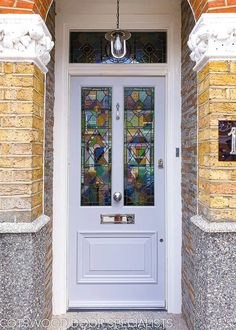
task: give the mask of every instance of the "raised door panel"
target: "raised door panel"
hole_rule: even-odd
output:
[[[77,265],[78,283],[150,283],[156,283],[157,281],[156,271],[157,267],[157,235],[153,232],[114,233],[104,232],[95,232],[93,233],[77,233]]]

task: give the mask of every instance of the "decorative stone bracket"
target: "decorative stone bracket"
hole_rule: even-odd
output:
[[[191,59],[197,63],[194,68],[195,72],[201,70],[208,61],[217,61],[236,60],[236,14],[229,13],[225,14],[216,14],[203,14],[196,24],[191,33],[189,37],[188,45],[191,51]]]
[[[44,73],[48,72],[46,67],[50,60],[50,52],[54,45],[52,38],[41,16],[36,14],[31,15],[25,14],[0,14],[0,61],[34,62]]]

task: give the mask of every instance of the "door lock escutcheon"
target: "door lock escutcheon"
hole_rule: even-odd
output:
[[[164,163],[163,159],[159,159],[158,162],[158,167],[159,169],[163,169],[164,167]]]

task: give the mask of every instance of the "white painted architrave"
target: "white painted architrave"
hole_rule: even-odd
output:
[[[171,313],[181,313],[181,246],[182,236],[181,225],[181,158],[175,158],[176,147],[180,147],[181,143],[181,74],[180,21],[177,15],[144,15],[122,16],[122,28],[132,30],[142,31],[149,30],[167,30],[168,36],[168,64],[113,65],[87,64],[69,64],[69,30],[104,31],[111,29],[114,19],[108,15],[99,15],[99,21],[86,16],[73,15],[67,19],[70,23],[64,22],[63,17],[57,14],[56,29],[56,78],[55,101],[54,156],[54,197],[53,254],[53,315],[65,314],[67,310],[67,255],[68,229],[68,187],[69,157],[68,152],[69,138],[69,126],[68,128],[70,106],[69,101],[69,82],[72,75],[91,76],[166,76],[166,82],[166,144],[165,148],[166,156],[165,165],[166,187],[166,201],[165,205],[166,219],[166,252],[166,272],[167,276],[166,283],[167,310]]]
[[[192,60],[196,62],[194,69],[196,71],[200,71],[204,67],[207,62],[212,61],[219,61],[236,60],[236,13],[206,13],[201,15],[200,19],[198,20],[189,37],[188,46],[192,52],[190,56]]]
[[[47,73],[47,67],[46,67],[50,60],[50,52],[54,45],[51,35],[43,19],[37,14],[27,15],[29,14],[0,14],[0,61],[29,62],[35,63],[43,73]]]

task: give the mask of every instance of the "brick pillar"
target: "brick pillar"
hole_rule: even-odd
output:
[[[43,206],[43,148],[44,126],[44,75],[34,64],[12,63],[1,63],[0,88],[0,118],[1,122],[0,135],[0,222],[30,222],[34,220],[42,214]]]
[[[230,149],[224,161],[220,160],[219,147],[219,126],[221,121],[236,120],[236,94],[235,90],[236,82],[236,38],[234,33],[236,21],[236,14],[203,14],[192,31],[189,38],[188,44],[192,52],[190,56],[196,63],[194,70],[198,73],[198,215],[211,222],[236,222],[236,161],[230,160]]]
[[[224,161],[219,161],[219,121],[224,120],[236,120],[236,88],[236,62],[229,61],[221,62],[211,62],[206,64],[200,71],[198,75],[198,127],[199,131],[198,136],[199,143],[198,145],[199,177],[199,197],[198,201],[199,209],[199,214],[203,215],[208,221],[236,221],[236,162]]]
[[[50,59],[49,53],[53,46],[50,34],[42,18],[38,15],[0,15],[1,32],[0,51],[0,258],[1,262],[0,271],[0,319],[5,321],[4,328],[9,329],[7,321],[14,322],[14,329],[22,329],[22,322],[26,322],[28,329],[41,329],[40,320],[43,320],[48,313],[47,303],[47,245],[48,229],[50,225],[50,219],[44,215],[44,206],[43,195],[44,185],[43,181],[44,175],[44,116],[45,74],[47,70],[46,66]],[[38,322],[38,326],[31,322]]]
[[[198,74],[198,214],[190,219],[189,226],[189,235],[191,239],[191,269],[193,288],[193,300],[191,320],[193,329],[211,330],[216,329],[220,330],[236,328],[236,287],[235,283],[236,265],[236,181],[236,161],[228,161],[230,154],[230,149],[225,161],[219,160],[219,125],[222,120],[236,120],[236,99],[235,95],[236,81],[236,38],[234,34],[236,23],[236,14],[203,14],[191,32],[188,44],[192,52],[190,57],[196,62],[195,70]],[[188,320],[188,315],[184,315]]]

